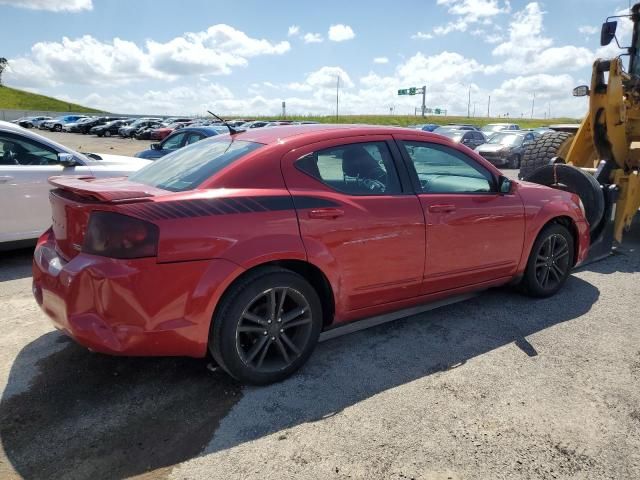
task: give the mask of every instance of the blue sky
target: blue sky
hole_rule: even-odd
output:
[[[332,114],[335,110],[335,82],[341,76],[341,113],[362,113],[410,113],[421,103],[418,97],[397,97],[397,88],[427,85],[427,106],[445,108],[452,114],[466,114],[469,89],[477,116],[485,115],[490,94],[492,115],[530,116],[532,96],[536,96],[535,116],[581,115],[587,109],[585,100],[570,97],[573,86],[588,82],[591,62],[598,56],[616,55],[618,49],[598,47],[599,25],[608,16],[628,8],[627,0],[571,0],[534,2],[515,0],[442,0],[393,2],[329,1],[317,2],[244,0],[240,2],[137,0],[0,0],[0,16],[3,20],[2,55],[10,59],[10,69],[2,77],[7,85],[39,92],[119,113],[199,114],[210,108],[220,114],[277,114],[284,99],[290,114]],[[627,23],[619,25],[622,38],[630,36]]]

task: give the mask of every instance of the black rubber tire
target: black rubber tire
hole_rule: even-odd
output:
[[[529,296],[541,298],[552,296],[560,290],[570,275],[571,269],[575,262],[574,260],[575,250],[573,237],[569,231],[564,225],[557,223],[552,223],[545,226],[541,231],[536,239],[530,253],[525,272],[519,287],[522,292]],[[546,289],[542,288],[536,277],[535,266],[536,258],[542,244],[551,236],[556,234],[561,235],[566,239],[568,245],[569,255],[569,266],[560,282],[552,288]]]
[[[591,232],[597,228],[604,215],[605,205],[603,193],[600,185],[594,176],[579,168],[563,164],[558,164],[554,165],[547,165],[539,168],[524,180],[543,185],[556,187],[562,190],[569,191],[578,195],[584,204],[586,218],[589,223]]]
[[[542,135],[526,148],[520,164],[520,171],[518,177],[522,179],[527,177],[540,167],[548,165],[553,157],[557,156],[561,146],[574,134],[566,132],[557,132],[548,132]]]
[[[111,137],[111,132],[107,130],[107,131],[104,132],[104,136],[107,137]]]
[[[286,269],[274,267],[267,267],[256,271],[232,285],[222,298],[211,326],[209,340],[209,349],[216,362],[230,375],[240,382],[255,385],[264,385],[282,381],[294,373],[308,360],[316,346],[322,327],[322,304],[315,289],[301,276],[296,273]],[[300,356],[286,368],[275,372],[258,372],[246,366],[242,361],[236,347],[236,328],[243,310],[256,295],[275,286],[288,286],[295,289],[303,295],[310,305],[312,321],[312,329],[309,339]]]
[[[517,154],[511,157],[508,161],[508,163],[507,167],[511,169],[516,169],[520,168],[521,160],[521,155]]]
[[[61,132],[62,130],[62,126],[58,124],[53,126],[53,131],[57,132]]]

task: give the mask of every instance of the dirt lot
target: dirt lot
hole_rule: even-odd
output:
[[[491,290],[465,302],[320,344],[307,366],[286,382],[263,388],[241,387],[220,372],[209,372],[206,360],[114,358],[91,353],[54,331],[31,297],[30,250],[0,253],[0,441],[0,478],[101,479],[129,477],[183,479],[497,479],[632,479],[640,477],[640,224],[636,224],[615,256],[577,270],[557,297],[534,301],[505,289]],[[71,147],[92,137],[58,134]],[[144,142],[110,139],[115,145]]]
[[[72,133],[52,132],[37,129],[33,132],[47,137],[70,148],[80,152],[101,153],[105,153],[119,155],[132,156],[136,153],[149,148],[151,141],[131,139],[124,139],[117,136],[107,137],[98,137],[94,135],[85,135]]]

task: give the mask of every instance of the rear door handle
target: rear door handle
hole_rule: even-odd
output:
[[[439,204],[437,205],[433,205],[429,206],[428,210],[431,212],[436,213],[441,213],[454,212],[456,209],[455,205],[449,204]]]
[[[9,176],[0,176],[0,184],[4,184],[8,183],[13,180],[13,177]]]
[[[334,219],[340,217],[344,215],[344,211],[340,209],[336,208],[320,208],[318,209],[312,209],[308,214],[309,218],[322,219]]]

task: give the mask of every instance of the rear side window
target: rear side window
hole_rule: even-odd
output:
[[[218,172],[235,161],[263,146],[263,144],[238,140],[227,137],[223,139],[209,139],[201,141],[180,149],[157,160],[129,177],[132,181],[171,191],[184,191],[193,189]]]
[[[394,167],[391,153],[385,142],[371,142],[337,146],[305,155],[295,163],[298,168],[333,189],[345,193],[355,195],[369,195],[396,194],[401,192],[400,183]]]

